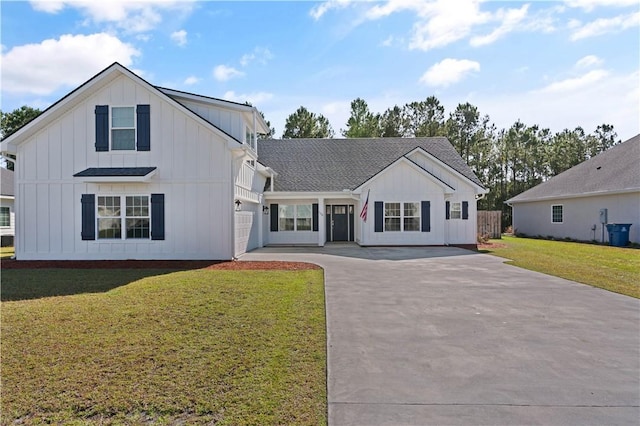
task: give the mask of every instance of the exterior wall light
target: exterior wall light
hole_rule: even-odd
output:
[[[235,211],[237,212],[241,211],[241,206],[242,204],[240,200],[235,200]]]

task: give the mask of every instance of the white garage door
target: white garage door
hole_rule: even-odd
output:
[[[237,256],[258,247],[258,225],[255,221],[256,217],[256,213],[252,211],[235,212],[235,255]]]

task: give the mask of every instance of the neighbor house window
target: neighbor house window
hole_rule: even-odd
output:
[[[135,111],[135,109],[132,105],[131,107],[112,107],[111,136],[111,150],[136,150],[136,144]]]
[[[385,203],[384,208],[384,232],[405,231],[420,231],[420,203],[409,202],[405,203],[394,202],[392,203]]]
[[[97,196],[97,217],[98,239],[122,239],[123,237],[127,239],[148,239],[150,236],[149,196],[128,196],[124,197],[116,196]],[[121,203],[123,197],[124,199],[125,208],[123,210]],[[124,228],[125,233],[121,232]]]
[[[563,223],[563,205],[553,205],[551,208],[552,223]]]
[[[461,219],[462,215],[461,213],[462,211],[460,202],[453,202],[451,203],[450,212],[450,219]]]
[[[10,227],[10,208],[8,207],[0,207],[0,227]]]
[[[312,205],[308,205],[278,205],[278,222],[280,231],[312,231]]]

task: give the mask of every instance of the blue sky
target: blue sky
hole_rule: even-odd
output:
[[[344,128],[353,98],[362,97],[375,112],[435,95],[450,113],[461,102],[472,102],[500,128],[509,128],[517,119],[556,131],[581,125],[589,133],[602,123],[612,124],[623,140],[640,133],[640,7],[636,0],[584,0],[515,2],[464,0],[311,1],[207,2],[177,1],[1,1],[2,74],[1,79],[1,109],[8,112],[22,105],[45,108],[116,60],[153,84],[256,105],[275,126],[278,138],[282,134],[286,117],[302,105],[328,118],[337,134]]]

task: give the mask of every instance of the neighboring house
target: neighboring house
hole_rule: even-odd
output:
[[[630,241],[640,243],[640,135],[638,135],[544,182],[506,201],[513,208],[513,229],[518,233],[534,236],[549,236],[587,241],[594,240],[601,241],[602,237],[601,210],[606,209],[606,223],[630,223]],[[605,228],[604,240],[608,242],[608,235]]]
[[[15,229],[14,196],[14,172],[4,168],[0,168],[0,246],[4,247],[9,246],[13,246],[14,242]]]
[[[179,91],[153,86],[116,62],[89,80],[2,142],[0,151],[16,155],[16,258],[26,259],[229,259],[260,246],[278,244],[322,245],[334,241],[354,241],[362,245],[448,245],[476,246],[476,201],[487,191],[445,138],[263,141],[256,137],[270,130],[255,107]],[[369,196],[367,222],[359,216]]]

